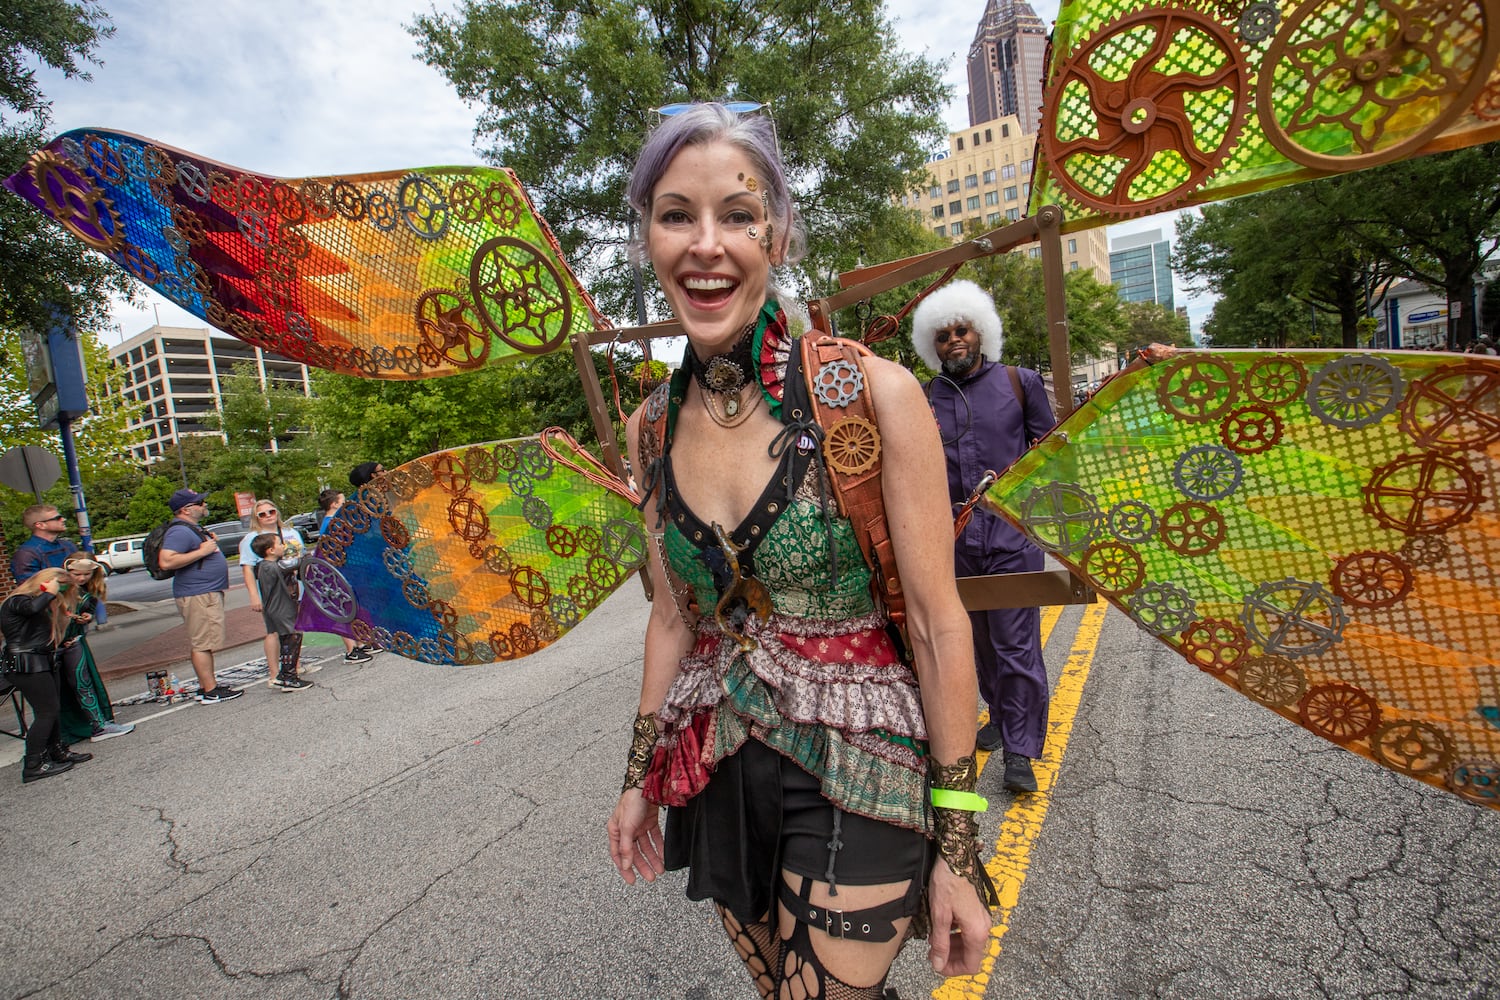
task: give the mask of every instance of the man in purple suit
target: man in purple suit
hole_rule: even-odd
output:
[[[945,447],[950,498],[956,506],[965,502],[987,471],[1002,472],[1055,422],[1041,377],[1034,371],[1000,364],[1001,324],[991,297],[973,282],[955,280],[926,298],[913,313],[913,347],[926,364],[940,373],[926,387]],[[1039,607],[970,612],[980,693],[989,707],[989,720],[977,733],[979,749],[1004,751],[1005,787],[1017,792],[1037,790],[1031,761],[1041,755],[1047,722],[1049,689],[1041,647]],[[1004,520],[978,505],[955,546],[956,573],[961,576],[1037,571],[1044,569],[1044,553]]]

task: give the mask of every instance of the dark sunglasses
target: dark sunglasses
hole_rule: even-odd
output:
[[[935,342],[938,344],[944,344],[951,338],[956,337],[962,339],[974,332],[972,327],[964,325],[959,325],[949,330],[940,330],[935,335]]]

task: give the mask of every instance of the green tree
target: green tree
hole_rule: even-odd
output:
[[[211,455],[206,472],[216,491],[245,491],[299,509],[313,505],[320,475],[318,454],[310,432],[312,402],[299,391],[272,380],[263,385],[252,363],[242,363],[222,382],[222,413],[205,416],[204,425],[221,430],[228,441]]]
[[[573,262],[588,262],[591,288],[607,313],[627,316],[630,284],[624,254],[630,220],[624,194],[627,176],[656,108],[676,101],[735,98],[767,102],[811,238],[802,274],[811,288],[865,235],[945,133],[939,113],[949,93],[939,80],[939,67],[925,59],[902,54],[881,3],[867,0],[836,4],[809,0],[695,0],[689,3],[625,3],[618,0],[463,0],[455,12],[420,14],[411,29],[427,62],[448,77],[460,96],[481,106],[476,136],[488,145],[485,156],[518,172]]]
[[[977,260],[965,266],[969,276],[992,294],[1001,317],[1003,334],[1002,361],[1048,373],[1051,369],[1050,351],[1041,260],[1023,252],[1011,252]],[[1070,357],[1076,363],[1099,356],[1124,337],[1126,328],[1116,287],[1099,282],[1090,269],[1067,272],[1064,281]]]
[[[47,139],[51,127],[50,104],[41,90],[35,67],[39,64],[61,72],[66,76],[87,78],[86,65],[98,62],[94,50],[114,31],[101,4],[61,0],[30,0],[7,4],[0,12],[0,176],[8,176],[24,167],[30,154]],[[94,253],[21,200],[8,195],[0,200],[0,288],[0,328],[40,327],[47,321],[49,307],[55,306],[72,315],[83,327],[95,327],[107,321],[110,293],[128,297],[135,293],[131,281],[121,269]]]
[[[1133,355],[1136,350],[1155,343],[1189,348],[1193,343],[1188,320],[1173,310],[1153,301],[1121,303],[1121,311],[1127,333],[1117,344],[1118,350]]]

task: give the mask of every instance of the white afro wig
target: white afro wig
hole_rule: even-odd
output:
[[[1001,321],[994,305],[992,297],[971,280],[955,280],[931,294],[920,303],[913,313],[912,343],[917,354],[929,368],[940,372],[941,366],[934,340],[937,331],[961,322],[966,323],[979,332],[981,351],[990,362],[999,361],[1002,343]]]

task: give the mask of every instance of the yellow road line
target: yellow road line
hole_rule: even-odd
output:
[[[934,1000],[964,1000],[968,998],[983,998],[1022,886],[1029,868],[1031,850],[1038,838],[1050,804],[1051,794],[1070,736],[1084,686],[1092,664],[1108,604],[1102,601],[1087,606],[1074,638],[1074,644],[1054,690],[1050,704],[1048,730],[1042,757],[1033,763],[1039,792],[1017,797],[1007,812],[987,869],[1001,897],[986,954],[976,976],[950,978],[931,993]],[[1062,609],[1046,608],[1043,617],[1043,642],[1048,639]]]

